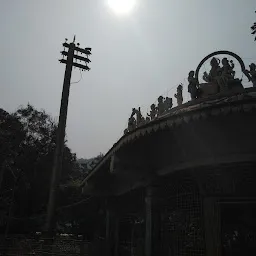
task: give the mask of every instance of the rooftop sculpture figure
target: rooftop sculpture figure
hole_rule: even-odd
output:
[[[239,56],[232,52],[226,51],[218,51],[210,54],[205,57],[199,64],[196,71],[190,71],[187,79],[189,83],[188,86],[188,91],[190,94],[192,100],[203,97],[207,97],[214,94],[225,91],[230,90],[237,93],[244,89],[242,84],[242,80],[235,77],[236,73],[234,69],[235,65],[233,61],[225,57],[221,60],[215,57],[215,55],[226,54],[224,55],[229,55],[237,60],[241,67],[242,71],[249,81],[252,81],[254,87],[256,87],[256,64],[252,62],[249,66],[250,70],[248,71],[245,66],[242,60]],[[133,108],[132,113],[128,121],[128,128],[124,132],[125,134],[132,131],[137,128],[157,118],[158,117],[168,113],[173,107],[173,102],[172,98],[167,97],[159,96],[157,106],[153,103],[150,108],[150,113],[148,113],[146,119],[142,116],[140,108]],[[202,79],[207,83],[199,83],[198,76],[200,69],[205,62],[211,58],[210,62],[211,68],[209,72],[204,72]],[[178,106],[182,105],[183,101],[183,86],[181,83],[177,88],[177,93],[174,95],[177,100],[177,104]]]
[[[256,64],[255,63],[251,63],[249,66],[250,69],[249,72],[251,76],[251,80],[253,84],[253,87],[256,87]]]
[[[220,65],[220,60],[214,57],[211,60],[210,65],[211,63],[211,69],[209,73],[209,74],[206,72],[204,72],[203,79],[204,81],[209,82],[216,83],[219,87],[220,91],[226,91],[228,88],[228,84],[230,80],[234,80],[235,78],[234,64],[232,60],[230,63],[232,64],[229,64],[229,60],[227,58],[223,58],[221,62],[223,66],[221,68]]]
[[[173,105],[173,101],[172,98],[166,97],[164,102],[165,106],[165,112],[167,112],[168,113],[171,109]]]
[[[132,113],[132,115],[136,115],[136,127],[138,127],[144,124],[145,123],[145,119],[142,115],[141,112],[140,107],[137,109],[133,108]]]
[[[135,129],[136,129],[136,120],[133,113],[132,113],[129,119],[128,120],[128,130],[129,132]]]
[[[220,87],[222,88],[225,84],[226,83],[222,81],[222,69],[219,64],[220,64],[220,60],[217,58],[213,57],[210,62],[211,68],[209,75],[206,71],[205,73],[204,71],[203,80],[209,83],[215,83]]]
[[[177,104],[178,106],[182,105],[183,101],[183,93],[182,95],[183,90],[183,86],[181,83],[177,88],[177,93],[174,95],[177,100]]]
[[[223,58],[222,61],[222,63],[223,67],[221,68],[222,72],[222,75],[227,76],[229,77],[227,78],[234,79],[235,75],[235,71],[233,70],[235,66],[232,60],[229,61],[227,58]]]
[[[190,71],[188,77],[188,81],[189,83],[188,88],[188,92],[189,92],[191,96],[191,100],[197,99],[199,96],[199,92],[198,85],[197,81],[195,77],[195,73],[194,71]]]
[[[165,110],[165,104],[163,100],[165,99],[161,96],[159,96],[158,101],[157,112],[157,116],[162,116],[160,115],[164,114]]]
[[[204,71],[203,80],[208,83],[203,84],[199,84],[199,88],[201,89],[200,93],[205,97],[209,95],[230,90],[237,92],[243,90],[243,86],[241,82],[242,80],[235,77],[235,73],[234,68],[235,66],[232,60],[230,62],[225,56],[221,61],[214,56],[217,55],[223,54],[231,56],[236,59],[240,65],[242,71],[248,79],[251,82],[251,77],[249,72],[246,68],[242,60],[239,56],[232,52],[228,51],[218,51],[212,53],[208,55],[201,61],[196,70],[195,77],[198,83],[198,76],[200,69],[205,62],[210,58],[212,58],[210,62],[211,68],[209,74]]]
[[[216,78],[220,76],[221,74],[221,69],[219,65],[220,61],[220,60],[214,57],[213,57],[210,62],[211,68],[211,69],[209,73],[209,74],[206,72],[204,72],[203,79],[204,81],[209,82],[214,82]]]
[[[146,115],[150,118],[150,120],[154,120],[156,118],[158,111],[155,105],[156,104],[152,104],[150,108],[151,108],[150,112],[151,113]]]

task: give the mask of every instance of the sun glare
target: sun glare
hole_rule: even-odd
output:
[[[120,15],[128,14],[134,9],[136,2],[136,0],[108,0],[108,5],[115,14]]]

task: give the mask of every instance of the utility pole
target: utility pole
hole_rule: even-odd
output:
[[[45,230],[48,235],[53,235],[55,229],[56,219],[55,217],[57,197],[59,188],[59,180],[61,175],[63,155],[66,124],[68,106],[70,86],[70,82],[72,73],[73,66],[77,67],[83,71],[89,71],[90,69],[87,65],[90,61],[88,57],[91,53],[91,48],[87,48],[83,49],[79,47],[79,43],[75,44],[75,35],[73,41],[73,42],[69,44],[67,38],[65,43],[63,43],[64,49],[61,53],[64,57],[59,61],[66,64],[65,74],[64,78],[62,94],[58,125],[56,142],[56,146],[53,165],[50,190],[48,205],[46,225]],[[84,62],[85,65],[77,63],[78,60]],[[82,56],[83,53],[86,57]],[[65,50],[67,47],[68,51]]]

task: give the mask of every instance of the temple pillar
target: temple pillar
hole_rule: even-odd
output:
[[[98,256],[102,255],[101,253],[102,249],[102,245],[103,247],[104,245],[100,239],[100,229],[99,225],[95,224],[94,230],[94,234],[92,246],[92,255],[94,256]]]
[[[119,219],[117,214],[115,210],[114,203],[109,200],[108,200],[106,206],[107,204],[106,211],[106,226],[105,245],[105,255],[108,256],[116,256],[118,255],[119,243]]]
[[[145,226],[145,256],[152,256],[152,189],[151,187],[147,187],[146,189],[145,204]]]
[[[220,212],[219,205],[216,199],[217,198],[205,198],[204,201],[204,219],[205,235],[206,251],[206,255],[209,256],[217,256],[221,255],[220,248],[221,250],[221,240],[220,235],[221,237],[220,228]]]
[[[107,207],[106,212],[106,229],[105,242],[106,256],[110,256],[110,250],[111,234],[111,227],[110,223],[111,219],[111,215],[109,207]]]
[[[114,221],[114,256],[119,256],[119,218],[116,214]]]

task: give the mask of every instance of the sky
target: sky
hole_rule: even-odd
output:
[[[89,158],[108,151],[122,135],[133,107],[141,107],[144,114],[160,95],[172,97],[178,84],[184,83],[184,101],[190,100],[186,89],[188,72],[195,69],[203,57],[217,50],[230,50],[241,56],[246,65],[256,61],[256,44],[249,28],[256,20],[255,10],[256,10],[255,0],[137,0],[135,9],[126,15],[116,15],[109,7],[106,0],[6,0],[0,0],[0,107],[11,113],[20,106],[29,103],[38,109],[43,109],[57,119],[59,111],[65,65],[58,62],[61,57],[62,45],[66,38],[72,41],[74,34],[81,47],[92,47],[90,72],[82,72],[82,81],[71,85],[67,124],[67,133],[68,145],[78,157]],[[73,69],[72,82],[80,80],[79,69]]]

